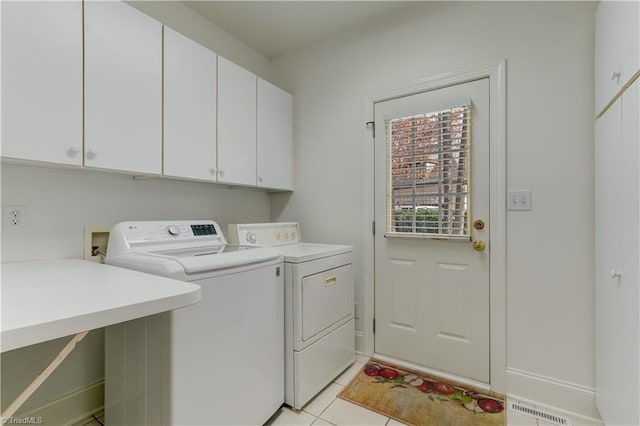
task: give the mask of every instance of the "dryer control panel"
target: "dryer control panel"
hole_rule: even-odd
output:
[[[265,223],[243,224],[230,224],[228,228],[229,239],[231,243],[238,244],[260,246],[275,246],[300,243],[301,237],[298,222],[281,222],[279,223]]]

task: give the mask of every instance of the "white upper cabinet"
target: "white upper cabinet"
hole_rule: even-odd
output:
[[[252,73],[229,61],[222,57],[218,57],[218,182],[248,185],[256,185],[256,76]]]
[[[164,175],[204,180],[216,181],[216,54],[197,43],[165,26],[164,31]]]
[[[293,186],[292,167],[292,126],[293,100],[290,94],[275,86],[258,78],[257,100],[257,185],[266,188],[291,190]]]
[[[632,80],[640,68],[640,3],[636,1],[614,1],[606,0],[601,2],[596,14],[595,81],[596,113],[601,113],[609,103],[609,107],[595,122],[595,337],[596,405],[605,424],[640,425],[640,288],[640,220],[639,156],[640,122],[640,79]]]
[[[0,5],[2,13],[2,157],[14,158],[77,165],[82,165],[82,3],[78,1],[60,2],[4,2]]]
[[[150,174],[161,174],[162,160],[162,24],[122,2],[99,2],[89,1],[84,3],[85,13],[85,166]]]
[[[598,115],[602,110],[634,75],[640,68],[640,1],[621,1],[605,0],[600,3],[596,13],[595,68],[595,111]]]
[[[122,1],[72,1],[47,2],[11,1],[0,2],[2,10],[2,143],[0,155],[4,158],[72,165],[151,175],[157,175],[282,190],[292,190],[292,96],[255,75],[153,19]]]
[[[640,80],[636,80],[595,124],[595,339],[596,369],[596,403],[603,421],[608,425],[640,425],[640,311],[640,183],[639,166],[640,151],[638,142],[640,138]]]

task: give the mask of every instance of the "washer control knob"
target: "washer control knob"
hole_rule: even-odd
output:
[[[246,241],[250,243],[255,243],[256,241],[256,235],[252,232],[248,232],[246,235]]]
[[[177,236],[180,234],[180,230],[178,226],[176,225],[169,225],[171,226],[167,226],[166,230],[169,235],[173,236]]]

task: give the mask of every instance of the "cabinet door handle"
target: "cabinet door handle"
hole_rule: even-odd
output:
[[[97,155],[97,151],[94,148],[90,148],[86,151],[86,155],[87,159],[92,160],[93,158],[94,160]]]
[[[619,71],[612,71],[610,74],[610,79],[613,80],[617,80],[619,81],[621,74]]]
[[[67,150],[67,155],[70,157],[74,157],[80,152],[80,148],[76,145],[70,145],[68,149]]]
[[[610,275],[611,279],[619,279],[622,277],[622,273],[619,271],[615,271],[617,270],[613,269],[610,271]]]

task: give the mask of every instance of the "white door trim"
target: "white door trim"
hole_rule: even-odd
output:
[[[366,121],[374,121],[374,103],[483,78],[489,78],[490,92],[490,211],[491,216],[490,239],[491,248],[490,265],[490,387],[494,391],[506,394],[506,99],[505,82],[506,61],[502,60],[464,68],[426,78],[404,83],[367,95],[364,100],[364,116]],[[372,355],[374,351],[373,320],[374,316],[374,238],[372,234],[371,225],[374,218],[374,142],[373,133],[370,128],[365,127],[363,139],[364,179],[363,201],[364,209],[363,234],[363,354]]]

